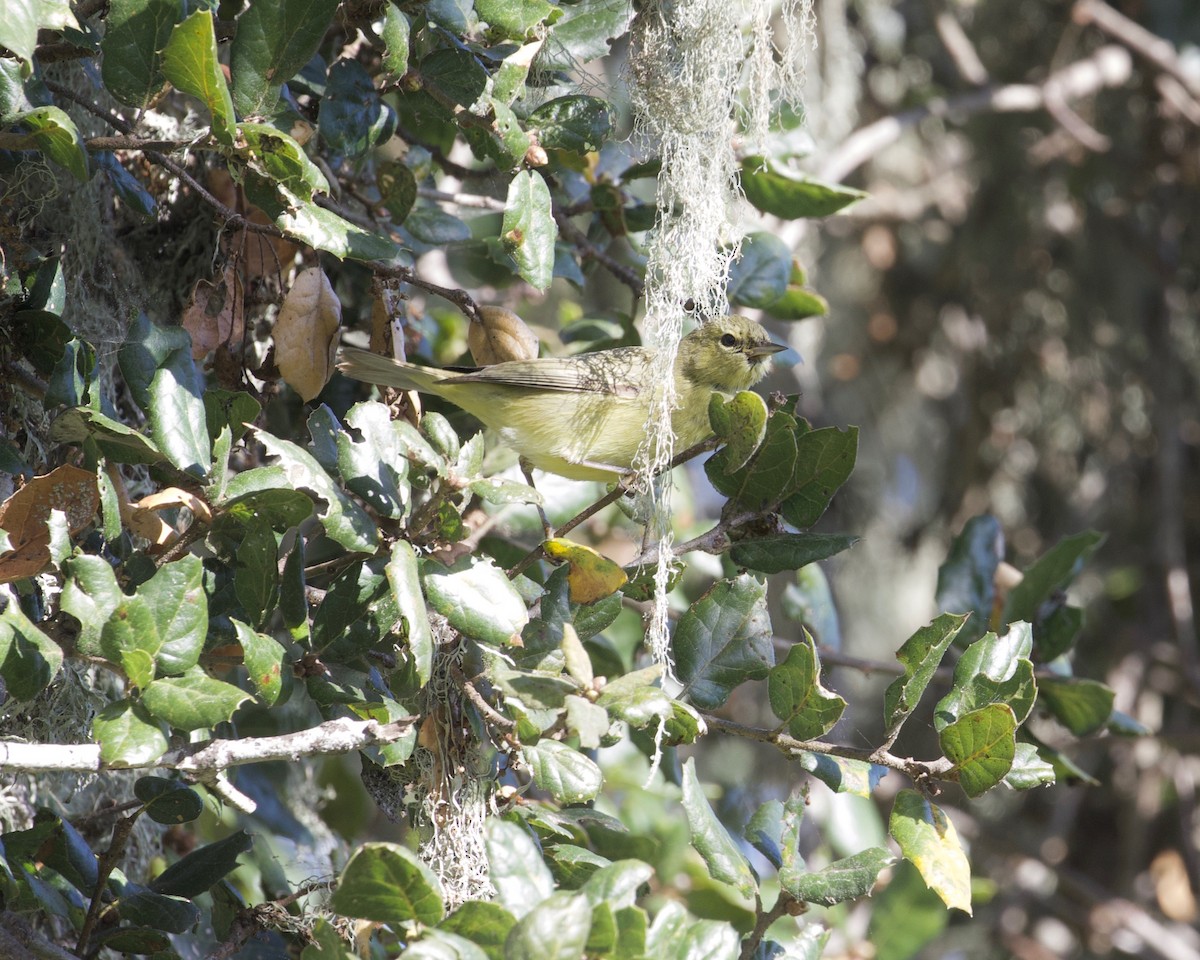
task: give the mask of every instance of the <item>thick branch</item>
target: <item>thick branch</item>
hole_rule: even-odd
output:
[[[292,734],[232,740],[210,740],[169,752],[156,760],[125,764],[108,764],[101,759],[99,745],[90,743],[65,745],[0,741],[0,770],[30,772],[60,771],[99,772],[109,769],[171,769],[201,779],[234,766],[279,759],[295,761],[304,756],[345,753],[371,745],[392,743],[405,736],[417,718],[407,717],[385,724],[373,720],[361,721],[342,717]]]
[[[1106,45],[1087,57],[1053,73],[1040,84],[1014,84],[971,91],[952,98],[940,98],[922,106],[875,122],[852,133],[826,160],[818,173],[823,179],[840,181],[888,146],[898,141],[903,133],[928,117],[964,117],[985,112],[1032,112],[1046,108],[1047,102],[1067,103],[1093,94],[1104,88],[1120,86],[1128,81],[1132,73],[1132,61],[1127,51],[1121,46]]]

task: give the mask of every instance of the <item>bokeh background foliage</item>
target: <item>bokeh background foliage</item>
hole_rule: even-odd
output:
[[[700,0],[635,8],[624,0],[178,3],[174,0],[43,0],[6,9],[0,28],[0,398],[1,402],[0,610],[0,954],[11,956],[411,957],[1154,956],[1198,956],[1194,714],[1200,662],[1192,605],[1197,523],[1196,125],[1200,124],[1200,15],[1191,4],[829,0],[744,7],[746,110],[731,117],[743,201],[727,298],[797,350],[766,385],[777,395],[712,403],[716,454],[679,471],[674,517],[681,554],[673,596],[673,677],[641,649],[655,546],[642,544],[636,510],[601,512],[530,563],[540,502],[558,528],[605,493],[591,484],[523,481],[507,453],[452,408],[368,392],[330,373],[339,335],[441,364],[468,361],[483,329],[521,335],[516,310],[554,354],[636,343],[656,206],[657,143],[632,131],[626,57],[653,18],[716,17]],[[792,23],[816,30],[802,112],[781,101],[762,140],[743,135],[772,15],[779,50]]]

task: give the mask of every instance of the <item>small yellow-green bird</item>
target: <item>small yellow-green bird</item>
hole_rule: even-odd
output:
[[[337,366],[343,374],[366,382],[441,396],[475,416],[534,467],[573,479],[610,480],[629,473],[642,443],[652,400],[653,353],[644,347],[623,347],[570,357],[506,361],[467,371],[438,370],[394,360],[362,350],[344,347]],[[682,338],[673,368],[677,405],[672,417],[676,451],[686,449],[711,435],[707,404],[713,391],[728,395],[752,387],[768,372],[772,355],[786,348],[771,341],[761,324],[735,314],[704,324]]]

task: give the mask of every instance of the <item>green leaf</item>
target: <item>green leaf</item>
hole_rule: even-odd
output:
[[[183,329],[158,327],[141,313],[132,326],[119,353],[120,366],[139,405],[148,413],[155,450],[159,451],[179,469],[203,479],[208,473],[211,459],[211,441],[208,434],[204,398],[204,382],[192,359],[190,338]],[[93,414],[88,418],[94,423],[99,419]]]
[[[287,472],[278,466],[252,468],[236,475],[230,479],[224,493],[227,498],[221,506],[225,516],[240,526],[266,522],[273,530],[281,533],[300,525],[312,515],[314,506],[311,496],[291,487]]]
[[[193,898],[205,892],[238,866],[237,856],[250,850],[253,844],[253,837],[241,829],[218,841],[197,848],[159,874],[149,885],[152,890],[163,895]]]
[[[488,644],[506,646],[518,639],[529,618],[524,601],[503,572],[489,559],[464,557],[448,568],[433,561],[423,564],[421,572],[423,586],[430,605],[447,619],[452,627],[468,636]]]
[[[350,564],[334,579],[312,619],[312,646],[334,660],[343,659],[375,645],[400,616],[394,606],[381,562],[378,558],[366,563],[359,561]]]
[[[321,101],[318,118],[320,137],[332,150],[352,158],[357,158],[389,139],[396,130],[396,115],[393,109],[382,100],[369,73],[357,60],[345,58],[335,61],[329,68],[325,94]]]
[[[0,18],[0,44],[26,62],[32,61],[37,44],[37,34],[39,29],[59,31],[69,27],[79,29],[79,24],[69,6],[68,0],[12,0],[4,8],[4,16]]]
[[[763,158],[751,156],[744,159],[742,165],[742,189],[751,204],[762,211],[784,219],[815,218],[830,216],[845,207],[868,196],[865,192],[841,185],[829,184],[813,178],[793,176],[779,170]]]
[[[827,906],[869,895],[875,884],[881,871],[896,860],[887,849],[872,847],[851,856],[835,861],[817,872],[801,874],[786,890],[799,901]]]
[[[945,727],[940,733],[939,742],[946,756],[955,764],[960,784],[969,797],[976,798],[1002,781],[1011,768],[1016,751],[1015,734],[1017,723],[1011,707],[1004,703],[991,703],[985,706],[967,713]]]
[[[679,619],[672,642],[677,677],[684,684],[680,694],[702,709],[711,709],[724,703],[733,688],[747,680],[764,679],[774,664],[773,638],[765,597],[766,587],[751,576],[743,575],[736,579],[719,581]]]
[[[1049,614],[1040,617],[1035,621],[1033,630],[1034,648],[1037,659],[1043,662],[1051,662],[1066,653],[1072,648],[1082,629],[1084,622],[1084,611],[1080,608],[1065,604],[1054,606]]]
[[[167,952],[171,945],[170,937],[161,931],[138,927],[127,926],[106,931],[98,934],[96,942],[109,950],[124,954],[145,955],[157,955]]]
[[[843,430],[831,427],[808,431],[796,439],[797,457],[796,466],[780,509],[785,520],[800,529],[811,527],[821,518],[838,488],[848,479],[856,461],[858,431],[855,426]]]
[[[120,101],[138,109],[144,109],[159,96],[167,82],[162,69],[162,52],[175,26],[183,16],[185,7],[177,0],[110,0],[105,18],[105,29],[101,44],[101,74],[106,90]]]
[[[503,946],[509,932],[516,922],[516,918],[507,910],[497,903],[479,900],[468,900],[438,924],[438,929],[464,937],[481,948],[489,960],[503,960]]]
[[[574,95],[548,101],[529,115],[526,125],[531,132],[536,132],[539,144],[547,149],[559,149],[580,155],[599,150],[612,134],[612,122],[609,103],[594,97]]]
[[[865,761],[843,758],[830,755],[802,752],[799,756],[801,767],[838,793],[847,793],[870,799],[875,788],[887,773],[886,768]]]
[[[10,597],[0,616],[0,675],[10,699],[21,702],[33,700],[56,676],[63,662],[63,650],[37,627],[22,611],[18,602]]]
[[[1106,725],[1112,714],[1115,693],[1111,688],[1096,681],[1078,678],[1044,678],[1040,684],[1040,701],[1071,733],[1078,737],[1086,736],[1097,731]]]
[[[538,68],[548,71],[559,69],[575,69],[581,64],[611,53],[610,42],[626,33],[634,13],[632,0],[588,0],[588,3],[564,4],[563,14],[547,37],[545,46],[537,61]]]
[[[1056,592],[1064,588],[1077,573],[1084,563],[1106,538],[1101,534],[1091,530],[1077,535],[1065,538],[1043,556],[1031,567],[1025,571],[1023,579],[1008,595],[1003,616],[1005,624],[1020,620],[1032,622],[1036,619],[1038,608]]]
[[[332,212],[307,201],[301,201],[276,216],[275,224],[289,236],[317,249],[326,251],[338,258],[362,261],[394,261],[400,250],[393,242],[381,235],[360,228]]]
[[[434,205],[423,204],[415,207],[404,221],[405,228],[417,241],[434,246],[441,246],[460,243],[470,238],[470,227],[459,218],[447,213]]]
[[[784,616],[791,620],[802,624],[813,633],[819,644],[834,650],[841,649],[841,634],[839,616],[826,575],[819,565],[811,564],[798,570],[794,582],[786,585],[781,601]]]
[[[278,542],[269,524],[257,518],[244,526],[244,535],[235,555],[234,580],[235,593],[254,626],[261,627],[269,614],[274,611],[278,601]]]
[[[391,843],[367,843],[355,851],[342,873],[330,903],[331,909],[345,916],[394,924],[412,920],[429,925],[438,923],[446,913],[438,879],[416,854],[405,847]]]
[[[272,126],[263,123],[241,122],[239,129],[245,142],[248,159],[256,165],[261,175],[280,184],[302,200],[311,200],[314,193],[328,193],[330,188],[327,178],[293,138]],[[252,398],[243,393],[231,394],[237,403],[259,405]],[[236,425],[253,421],[258,412],[256,408],[253,414],[238,420]]]
[[[546,39],[539,39],[521,46],[503,60],[492,75],[492,83],[491,96],[493,104],[499,103],[509,106],[525,89],[525,84],[534,58],[544,45]]]
[[[768,412],[765,401],[754,391],[740,391],[730,399],[715,391],[710,397],[708,411],[710,424],[716,437],[725,443],[726,452],[722,465],[728,474],[742,468],[757,449],[765,437]]]
[[[256,435],[268,454],[278,458],[277,466],[282,469],[292,487],[308,489],[325,502],[324,507],[317,512],[330,538],[352,552],[373,552],[376,541],[376,529],[366,512],[337,487],[329,476],[309,453],[290,441],[277,438],[260,430]],[[230,493],[234,490],[234,485],[230,484]]]
[[[950,690],[937,705],[934,719],[935,729],[940,731],[948,724],[969,712],[991,703],[1002,703],[1011,707],[1018,725],[1024,722],[1036,701],[1037,691],[1032,662],[1028,659],[1033,645],[1031,629],[1027,623],[1017,623],[1012,625],[1003,638],[989,633],[968,647],[955,666],[953,682]]]
[[[92,736],[100,745],[100,756],[103,763],[111,767],[134,766],[151,763],[163,755],[168,747],[168,741],[161,724],[153,718],[142,704],[125,699],[108,705],[94,718],[92,726]]]
[[[812,526],[822,515],[833,495],[854,468],[857,444],[857,428],[842,431],[832,427],[814,430],[783,411],[776,411],[768,420],[766,437],[744,467],[730,471],[728,448],[721,449],[705,463],[705,471],[716,489],[748,510],[770,511],[779,508],[787,521],[800,528]]]
[[[385,572],[393,597],[406,624],[408,648],[412,656],[417,677],[421,686],[428,683],[432,673],[434,642],[420,582],[418,562],[414,548],[407,541],[398,540],[393,546]]]
[[[47,406],[58,405],[73,407],[87,404],[89,387],[98,378],[99,372],[97,365],[95,350],[85,342],[74,337],[66,346],[66,350],[48,379],[45,400]]]
[[[134,597],[123,596],[101,629],[100,648],[105,657],[130,669],[136,666],[138,675],[134,682],[143,686],[157,674],[163,676],[182,673],[198,664],[208,627],[207,599],[203,590],[203,570],[201,560],[193,555],[186,555],[179,560],[161,567],[152,578],[141,585]]]
[[[751,898],[757,893],[757,884],[749,864],[733,838],[713,812],[704,794],[702,786],[696,774],[694,758],[689,757],[682,767],[682,803],[691,833],[691,843],[704,860],[712,877],[734,887],[743,897]]]
[[[793,283],[789,284],[784,294],[765,308],[768,315],[781,320],[795,321],[817,316],[826,316],[829,312],[829,305],[826,299],[814,291]]]
[[[146,814],[157,823],[169,825],[194,821],[203,813],[204,805],[198,793],[180,781],[156,776],[142,776],[135,781],[134,794],[144,805]]]
[[[946,905],[971,913],[970,867],[964,850],[952,823],[942,810],[917,791],[906,788],[896,796],[889,824],[889,832],[899,845],[903,856],[917,868],[928,887],[938,894]]]
[[[505,960],[577,960],[583,955],[592,923],[592,906],[583,894],[558,891],[534,906],[513,927],[506,938],[504,953]]]
[[[778,870],[782,863],[782,819],[784,812],[784,804],[778,800],[770,800],[760,805],[743,830],[743,836]]]
[[[616,677],[602,689],[596,702],[615,718],[628,723],[637,730],[667,718],[672,713],[672,698],[657,685],[662,674],[662,667],[654,666]]]
[[[739,259],[730,267],[727,294],[730,302],[760,308],[766,307],[776,302],[787,292],[792,268],[792,250],[782,239],[769,232],[754,232],[744,238]]]
[[[411,27],[407,16],[401,12],[394,3],[389,2],[384,5],[383,21],[380,32],[380,36],[384,43],[385,50],[381,60],[385,77],[398,80],[407,72],[409,63],[409,47]]]
[[[338,0],[255,0],[237,19],[237,32],[230,48],[230,69],[233,85],[233,101],[240,115],[270,115],[275,108],[282,86],[310,61],[331,25]]]
[[[417,199],[418,184],[415,176],[411,169],[402,162],[384,160],[376,163],[376,184],[380,194],[380,199],[396,224],[404,223],[412,210]]]
[[[381,515],[400,520],[406,513],[411,497],[407,474],[407,447],[402,438],[400,422],[392,420],[386,405],[376,402],[362,402],[352,407],[345,417],[346,423],[363,438],[357,441],[347,432],[339,431],[336,436],[338,470],[350,489]]]
[[[740,955],[740,938],[738,933],[729,922],[715,920],[699,920],[688,924],[679,938],[672,956],[678,960],[736,960]]]
[[[67,443],[82,446],[93,440],[104,457],[112,462],[131,464],[152,464],[161,462],[165,459],[154,443],[138,432],[85,406],[64,411],[50,426],[50,438],[57,443]]]
[[[29,138],[29,149],[37,149],[44,153],[53,161],[66,169],[81,183],[86,183],[90,176],[87,149],[74,123],[66,112],[55,106],[43,106],[16,116],[13,120],[13,124],[20,124],[27,129]]]
[[[815,644],[808,631],[803,631],[803,636],[792,647],[785,661],[771,669],[768,679],[768,697],[772,710],[778,718],[784,722],[790,735],[799,740],[814,739],[827,733],[841,717],[847,702],[841,697],[825,689],[820,681],[821,667]]]
[[[162,70],[167,79],[179,90],[194,95],[204,102],[211,115],[213,135],[221,144],[233,146],[236,121],[233,102],[219,62],[212,13],[207,10],[198,10],[174,27],[163,51]]]
[[[182,676],[154,680],[143,691],[142,700],[149,712],[175,728],[188,731],[211,727],[231,719],[240,705],[252,699],[248,694],[233,685],[210,677],[197,669]]]
[[[1042,759],[1036,746],[1030,743],[1017,743],[1013,763],[1004,778],[1005,785],[1016,790],[1026,790],[1056,782],[1056,773],[1054,765]]]
[[[858,542],[859,538],[851,535],[837,535],[803,533],[799,534],[784,534],[736,541],[731,547],[729,553],[730,559],[738,566],[766,573],[776,573],[788,570],[797,570],[811,563],[828,558],[844,551]]]
[[[276,639],[268,634],[258,632],[235,618],[231,618],[237,640],[242,647],[245,666],[250,680],[261,699],[269,706],[273,706],[287,699],[293,685],[292,669],[285,649]]]
[[[535,171],[524,171],[515,176],[509,187],[501,230],[501,239],[505,252],[512,257],[519,275],[538,290],[545,290],[553,279],[554,247],[557,236],[557,226],[553,218],[549,190],[543,178]]]
[[[118,911],[122,920],[168,933],[182,934],[200,922],[201,911],[189,900],[179,897],[164,895],[134,883],[126,883],[113,906]]]
[[[492,33],[506,39],[521,40],[528,39],[530,34],[540,23],[553,24],[561,15],[561,9],[544,0],[475,0],[475,8],[480,18],[488,23]]]
[[[585,848],[568,843],[557,843],[544,849],[544,855],[559,887],[567,889],[578,889],[600,868],[611,863],[608,859]]]
[[[966,615],[942,614],[929,625],[920,629],[907,639],[895,655],[905,669],[904,675],[891,683],[885,692],[884,703],[885,724],[890,737],[898,730],[918,703],[946,651],[967,619]]]
[[[464,49],[452,48],[442,48],[423,58],[419,70],[422,82],[433,91],[452,103],[468,108],[472,107],[486,91],[489,75],[477,58]]]
[[[591,875],[581,889],[595,907],[604,902],[615,911],[634,905],[643,886],[651,882],[654,876],[654,869],[648,864],[639,860],[625,859],[602,866]]]
[[[996,570],[1003,556],[1004,538],[999,522],[994,516],[985,514],[969,519],[953,542],[946,560],[939,569],[936,596],[938,610],[972,614],[972,618],[959,634],[959,644],[968,643],[984,634],[992,618],[995,595],[994,581]]]
[[[489,879],[496,891],[498,903],[518,918],[525,916],[533,906],[547,898],[554,890],[554,880],[542,857],[541,850],[527,831],[518,825],[494,817],[487,819],[484,829],[486,849],[490,868]]]
[[[584,754],[558,741],[543,739],[532,745],[523,745],[521,754],[530,769],[535,785],[549,793],[556,802],[563,804],[585,803],[595,799],[603,786],[603,776],[598,766]]]

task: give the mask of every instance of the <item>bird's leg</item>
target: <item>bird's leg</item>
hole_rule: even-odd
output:
[[[544,539],[551,539],[554,535],[554,531],[550,523],[541,502],[535,503],[544,532]],[[536,487],[532,475],[532,465],[523,457],[519,457],[518,462],[521,470],[529,486],[536,490]]]

